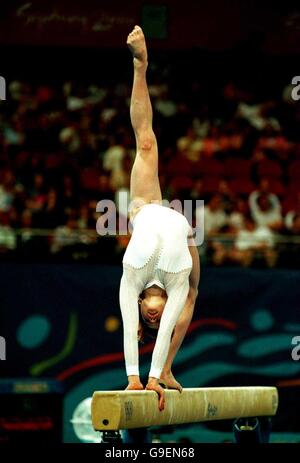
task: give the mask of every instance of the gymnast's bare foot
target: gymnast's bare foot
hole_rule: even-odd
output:
[[[160,382],[165,385],[168,389],[175,389],[179,391],[180,392],[182,392],[182,388],[181,384],[177,381],[176,380],[173,374],[170,370],[166,372],[163,370],[160,377]]]
[[[137,66],[147,66],[148,63],[147,50],[144,34],[140,26],[135,26],[132,32],[128,36],[127,40],[127,44],[133,56],[134,60],[134,64]]]

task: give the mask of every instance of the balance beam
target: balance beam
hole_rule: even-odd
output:
[[[99,431],[127,429],[198,422],[215,420],[232,419],[246,417],[269,416],[275,415],[278,407],[278,390],[274,387],[216,387],[214,388],[184,388],[181,394],[178,390],[165,390],[165,410],[159,411],[158,405],[158,396],[156,392],[143,390],[139,391],[95,391],[92,400],[92,422],[94,429]]]

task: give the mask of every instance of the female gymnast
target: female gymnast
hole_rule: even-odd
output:
[[[172,363],[185,335],[191,320],[198,291],[200,272],[199,255],[191,236],[192,231],[185,217],[173,209],[163,206],[158,174],[158,151],[156,138],[152,128],[152,109],[146,81],[146,71],[148,63],[147,50],[143,30],[136,25],[128,36],[127,43],[133,56],[134,75],[130,109],[130,117],[136,140],[136,155],[131,174],[130,186],[131,202],[130,218],[133,229],[131,238],[123,258],[123,272],[120,285],[120,306],[122,315],[124,332],[124,350],[126,369],[128,380],[127,390],[139,390],[143,389],[139,374],[138,342],[143,326],[152,331],[156,330],[157,335],[146,389],[158,392],[160,410],[164,409],[164,388],[158,383],[161,379],[168,388],[182,389],[181,385],[176,381],[171,371]]]

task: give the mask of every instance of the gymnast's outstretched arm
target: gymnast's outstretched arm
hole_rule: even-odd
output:
[[[120,305],[123,323],[123,337],[125,362],[128,379],[128,385],[127,389],[143,389],[143,386],[140,380],[139,371],[138,335],[139,316],[138,299],[139,295],[142,291],[143,287],[143,283],[138,281],[138,274],[134,269],[124,268],[121,280],[119,295]]]
[[[178,273],[167,273],[165,277],[166,290],[168,297],[161,319],[157,337],[152,357],[150,372],[146,389],[155,390],[159,395],[159,405],[160,409],[164,409],[164,397],[163,390],[159,384],[159,379],[168,355],[172,333],[184,307],[189,291],[189,269]],[[128,389],[143,389],[140,379],[139,374],[138,341],[138,327],[139,321],[138,298],[144,287],[144,282],[139,271],[123,265],[123,273],[120,286],[120,304],[123,322],[124,336],[124,350],[126,369],[128,380]]]
[[[189,275],[190,271],[187,270],[179,273],[167,273],[165,277],[165,285],[168,298],[162,315],[154,349],[153,352],[151,366],[148,381],[146,388],[147,389],[155,390],[159,395],[159,408],[164,409],[164,390],[159,384],[159,380],[169,352],[172,333],[183,309],[186,301],[189,290]]]
[[[172,365],[176,355],[184,339],[193,316],[195,304],[198,294],[198,287],[200,279],[200,262],[198,250],[193,241],[189,249],[192,258],[193,266],[189,278],[189,291],[184,308],[176,324],[172,338],[168,354],[160,379],[164,382],[167,387],[175,389],[182,390],[181,386],[174,377],[172,371]]]

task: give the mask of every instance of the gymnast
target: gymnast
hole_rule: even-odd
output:
[[[131,174],[130,184],[131,206],[129,212],[133,230],[131,238],[123,258],[123,272],[120,285],[120,304],[124,333],[124,352],[128,383],[127,390],[144,390],[139,375],[138,341],[143,338],[147,330],[156,334],[156,339],[146,389],[157,391],[159,400],[159,409],[163,410],[165,402],[164,389],[159,382],[164,382],[166,387],[181,390],[181,386],[174,377],[171,370],[173,361],[186,333],[191,320],[198,292],[200,273],[199,255],[192,237],[192,230],[185,216],[168,207],[163,206],[158,174],[158,151],[156,138],[152,128],[152,109],[146,81],[146,73],[148,62],[147,51],[144,34],[140,26],[135,26],[132,32],[128,35],[127,44],[133,56],[134,75],[130,109],[130,117],[136,140],[136,155]]]

